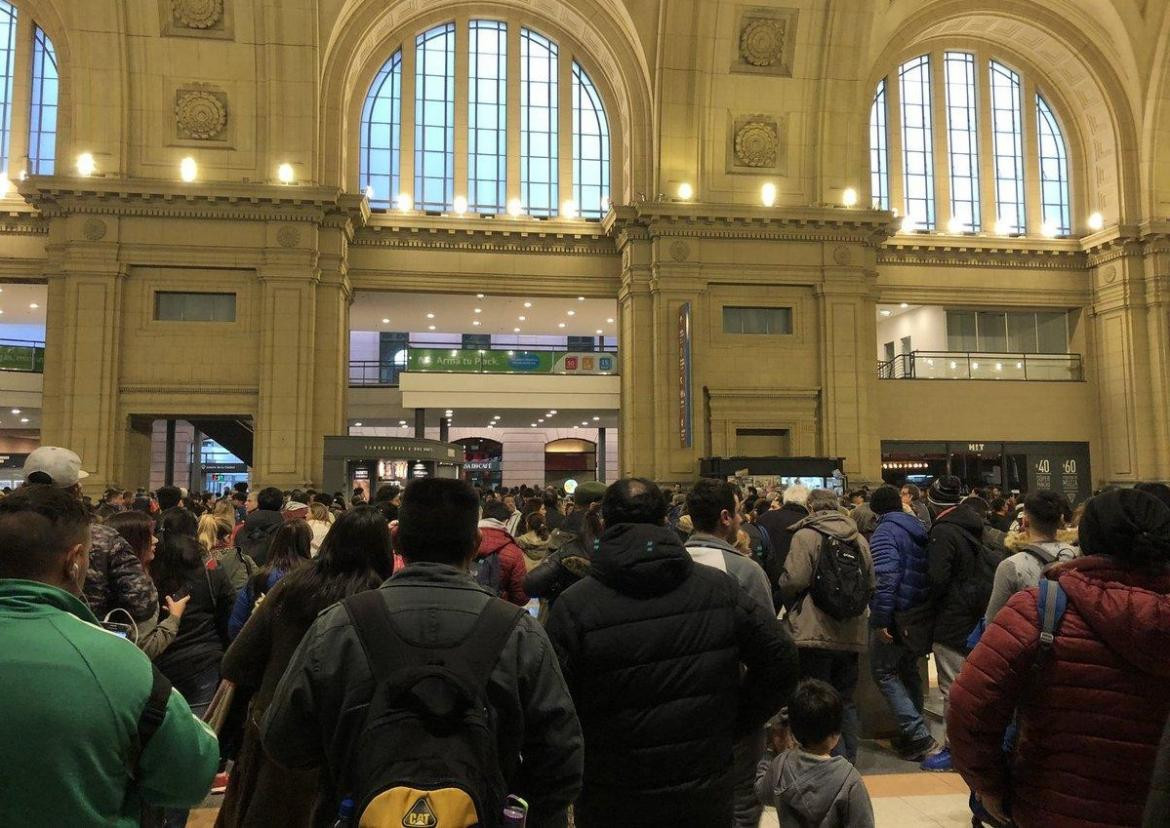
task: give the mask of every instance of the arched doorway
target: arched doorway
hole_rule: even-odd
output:
[[[463,446],[464,452],[463,478],[472,485],[481,488],[495,488],[502,485],[502,474],[501,465],[503,449],[502,443],[488,438],[473,437],[456,440],[456,444]]]
[[[564,438],[547,443],[545,447],[545,484],[559,487],[565,480],[572,479],[579,483],[597,480],[597,443],[588,440],[575,438]]]

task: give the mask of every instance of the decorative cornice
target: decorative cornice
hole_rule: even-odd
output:
[[[123,384],[118,387],[121,393],[161,395],[177,395],[204,394],[220,396],[240,395],[259,396],[259,389],[255,386],[228,386],[195,384],[181,385],[133,384]]]
[[[363,247],[381,247],[459,250],[511,253],[587,255],[616,255],[615,243],[594,223],[558,220],[540,221],[528,219],[432,216],[386,214],[371,215],[368,223],[354,234],[353,245]]]
[[[228,183],[186,185],[172,181],[138,179],[134,180],[53,176],[34,176],[18,183],[20,195],[47,219],[75,214],[222,219],[241,221],[294,221],[321,223],[337,216],[343,221],[362,220],[364,199],[333,188]]]
[[[734,205],[668,201],[655,201],[631,205],[615,205],[602,222],[604,230],[619,239],[619,247],[630,241],[659,237],[677,237],[818,242],[835,241],[877,245],[895,232],[896,226],[891,212],[814,206],[805,208],[769,208]]]
[[[0,210],[0,234],[9,235],[47,235],[49,230],[48,223],[40,214],[25,209],[15,210]]]

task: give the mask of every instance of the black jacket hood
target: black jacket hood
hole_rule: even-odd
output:
[[[242,532],[251,537],[257,537],[265,535],[271,527],[278,526],[284,522],[281,513],[277,511],[257,509],[246,516],[243,525]]]
[[[644,524],[617,524],[605,530],[593,555],[591,574],[603,583],[624,594],[637,597],[661,595],[676,589],[689,575],[694,564],[675,531],[668,527]]]
[[[936,525],[953,524],[978,538],[982,537],[984,526],[983,518],[973,508],[962,504],[939,516],[935,521]]]

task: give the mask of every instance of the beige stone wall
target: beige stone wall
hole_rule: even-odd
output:
[[[1170,4],[1122,0],[909,0],[758,0],[573,0],[386,3],[382,0],[233,0],[199,3],[164,0],[19,0],[22,45],[35,18],[56,44],[62,79],[58,177],[25,180],[0,215],[0,280],[35,278],[49,282],[43,439],[77,448],[95,472],[94,487],[146,470],[141,416],[231,413],[255,418],[257,475],[280,486],[320,480],[320,439],[345,424],[348,305],[351,288],[472,292],[487,286],[536,294],[618,297],[622,353],[621,469],[678,481],[694,476],[698,457],[732,450],[742,428],[789,429],[788,451],[845,456],[852,479],[877,479],[880,440],[901,427],[884,402],[895,389],[874,378],[875,301],[1078,309],[1074,347],[1085,356],[1087,382],[1050,392],[1071,406],[1017,413],[1019,431],[1054,439],[1080,429],[1091,435],[1097,482],[1170,477],[1170,336],[1166,209],[1170,201]],[[436,21],[482,14],[547,31],[586,64],[605,99],[613,133],[614,212],[604,227],[578,222],[369,215],[357,192],[357,121],[369,79],[393,49]],[[1052,100],[1070,141],[1075,238],[1067,240],[888,236],[891,217],[835,207],[849,186],[868,204],[867,118],[874,84],[907,57],[952,46],[1008,59]],[[232,285],[240,303],[237,323],[161,328],[148,317],[151,284]],[[772,303],[793,307],[797,330],[789,337],[742,340],[721,334],[721,305]],[[694,440],[684,448],[679,436],[677,311],[688,300],[694,310]],[[986,392],[985,384],[957,383],[925,392],[931,409],[962,411]],[[9,176],[19,179],[28,129],[18,83]],[[99,178],[76,180],[70,165],[82,150],[95,154]],[[200,165],[197,185],[178,182],[178,162],[188,154]],[[1103,212],[1106,229],[1090,234],[1084,222],[1092,209]],[[277,165],[294,165],[296,185],[276,185]],[[777,187],[776,208],[759,206],[763,183]],[[684,180],[696,191],[689,204],[671,200]]]

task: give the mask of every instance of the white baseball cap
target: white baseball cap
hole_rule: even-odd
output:
[[[67,488],[77,484],[80,480],[89,476],[88,472],[81,469],[81,459],[77,454],[66,448],[51,446],[42,446],[30,453],[25,462],[23,469],[25,480],[31,482],[49,482],[61,488]],[[50,481],[29,481],[30,476],[37,473],[47,476]]]

